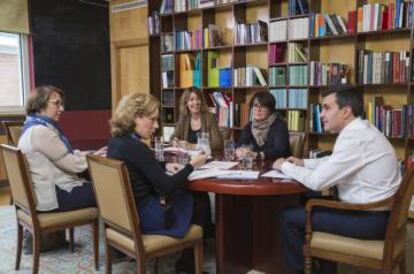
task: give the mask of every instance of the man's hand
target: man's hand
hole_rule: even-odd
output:
[[[175,174],[180,171],[183,167],[183,165],[178,163],[167,163],[166,166],[166,170],[171,173],[174,174]]]
[[[300,159],[296,157],[290,156],[292,157],[287,158],[287,162],[288,161],[294,164],[295,165],[300,166],[304,166],[304,160],[302,159]]]
[[[287,160],[284,158],[280,158],[278,159],[273,163],[272,168],[280,171],[281,169],[282,164]]]

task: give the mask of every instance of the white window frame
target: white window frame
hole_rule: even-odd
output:
[[[21,105],[17,106],[0,106],[0,115],[15,114],[25,114],[25,107],[27,98],[30,92],[30,66],[29,53],[28,36],[24,34],[19,34],[20,50],[19,71],[21,71],[20,79],[19,83],[20,89],[23,93]]]

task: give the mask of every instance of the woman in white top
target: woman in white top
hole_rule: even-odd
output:
[[[65,211],[88,207],[97,205],[96,203],[91,184],[84,179],[79,177],[77,174],[83,172],[87,169],[87,164],[85,156],[88,152],[81,152],[77,150],[73,150],[68,140],[60,128],[57,123],[64,109],[64,92],[58,88],[53,86],[41,86],[36,88],[29,98],[26,108],[27,115],[18,146],[27,157],[34,186],[34,190],[37,198],[37,211]],[[102,148],[94,154],[106,155],[106,148]]]

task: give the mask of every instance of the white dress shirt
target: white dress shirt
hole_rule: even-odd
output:
[[[47,127],[42,125],[35,125],[26,130],[19,140],[18,146],[26,156],[28,161],[31,175],[37,200],[36,209],[40,211],[48,211],[59,208],[55,188],[55,184],[61,189],[70,192],[74,187],[82,185],[85,180],[78,177],[77,173],[84,172],[87,168],[85,153],[76,150],[71,154],[59,137],[58,133]]]
[[[318,159],[308,159],[304,160],[304,167],[297,166],[289,162],[284,162],[281,167],[282,171],[313,190],[322,190],[337,185],[340,200],[349,203],[358,203],[363,204],[382,200],[391,196],[396,192],[401,181],[401,175],[394,149],[383,134],[376,128],[367,121],[356,118],[341,130],[334,146],[332,155]]]

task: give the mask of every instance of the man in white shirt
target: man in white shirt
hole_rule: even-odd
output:
[[[401,176],[395,151],[383,134],[367,121],[361,119],[363,111],[363,99],[361,91],[343,85],[335,90],[329,90],[323,97],[321,117],[325,130],[339,134],[334,146],[332,155],[317,159],[300,159],[293,157],[278,160],[273,164],[273,168],[280,170],[303,184],[310,189],[318,191],[337,186],[339,199],[344,202],[356,204],[364,204],[382,200],[392,196],[397,190],[401,181]],[[316,209],[312,216],[313,228],[317,231],[327,232],[364,239],[384,239],[390,211],[383,208],[376,211],[349,211],[325,209]],[[302,248],[304,244],[305,217],[304,206],[287,208],[279,213],[288,264],[294,269],[303,270],[303,259]],[[334,263],[322,262],[321,272],[328,273],[334,273],[336,267]]]

